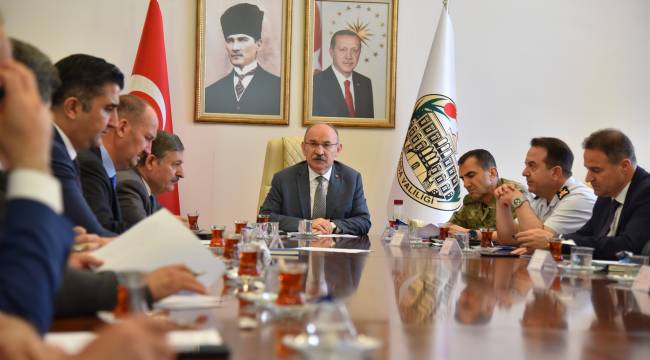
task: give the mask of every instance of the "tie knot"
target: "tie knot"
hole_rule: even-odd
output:
[[[236,71],[235,74],[235,75],[239,80],[243,80],[245,77],[249,76],[252,76],[255,72],[256,69],[254,69],[246,73],[240,74],[239,75]]]
[[[345,80],[344,83],[345,87],[348,87],[349,89],[350,82],[349,80]]]
[[[323,176],[319,176],[315,179],[317,180],[319,184],[323,184],[326,180],[327,179]]]

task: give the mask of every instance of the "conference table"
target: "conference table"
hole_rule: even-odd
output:
[[[457,257],[441,256],[438,247],[422,244],[406,246],[390,246],[378,236],[367,236],[355,239],[323,239],[313,244],[328,249],[369,249],[363,253],[300,251],[296,258],[309,264],[304,286],[311,298],[326,296],[344,305],[358,333],[378,339],[381,345],[377,351],[366,354],[365,358],[380,359],[610,359],[647,359],[650,354],[650,294],[631,291],[628,286],[609,280],[606,273],[540,273],[527,271],[528,258],[482,256],[476,253]],[[254,308],[239,300],[237,286],[224,287],[225,281],[216,286],[223,297],[222,306],[206,310],[188,310],[189,316],[206,315],[208,319],[204,326],[217,328],[230,352],[229,359],[250,359],[301,358],[300,354],[282,344],[282,336],[304,333],[310,314],[288,316]],[[93,330],[102,324],[96,318],[72,318],[56,320],[52,331]],[[245,317],[256,320],[257,326],[240,327]]]

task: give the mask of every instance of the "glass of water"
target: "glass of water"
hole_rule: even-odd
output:
[[[582,267],[586,268],[592,266],[593,248],[575,246],[571,248],[571,266],[576,267]]]

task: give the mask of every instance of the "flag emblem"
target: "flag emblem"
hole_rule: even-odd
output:
[[[434,94],[421,97],[416,104],[407,133],[398,166],[397,176],[400,187],[412,199],[425,206],[441,210],[454,210],[458,208],[460,197],[460,185],[455,164],[456,145],[457,141],[456,106],[453,100],[443,95]]]

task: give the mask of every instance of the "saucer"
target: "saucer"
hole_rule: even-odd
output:
[[[274,301],[267,303],[264,307],[268,309],[272,314],[279,316],[300,317],[311,312],[316,308],[316,304],[287,305],[278,305]]]
[[[381,342],[375,338],[363,335],[358,335],[354,340],[350,341],[342,342],[335,347],[327,347],[310,344],[309,335],[305,334],[301,334],[295,336],[287,335],[283,337],[283,343],[287,346],[291,348],[304,353],[308,352],[312,353],[327,352],[337,352],[337,353],[348,350],[349,351],[362,353],[376,350],[381,346]]]
[[[243,292],[238,294],[239,297],[244,300],[253,303],[257,305],[263,305],[265,306],[270,304],[274,304],[276,300],[278,295],[276,293],[262,292]]]
[[[620,275],[618,274],[608,274],[606,278],[617,281],[619,284],[626,285],[632,285],[636,278],[636,276],[632,276],[625,274]]]
[[[563,270],[570,272],[587,272],[591,273],[592,272],[601,271],[605,269],[605,267],[599,266],[575,266],[570,263],[559,263],[558,262],[557,267]]]

